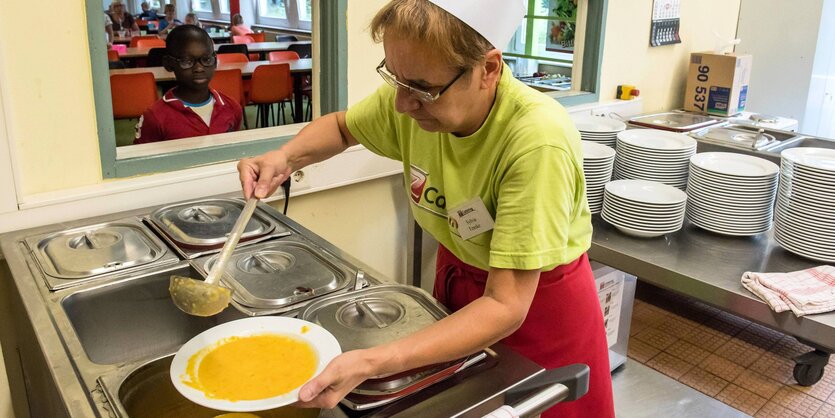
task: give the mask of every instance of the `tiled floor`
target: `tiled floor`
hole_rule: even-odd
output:
[[[812,350],[793,338],[687,298],[656,288],[640,284],[636,296],[630,333],[629,357],[704,393],[755,417],[835,417],[835,374],[832,360],[822,380],[812,387],[804,387],[797,384],[792,375],[794,364],[792,357]]]

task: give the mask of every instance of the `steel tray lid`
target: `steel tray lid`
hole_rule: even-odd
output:
[[[81,279],[151,263],[164,255],[167,251],[163,243],[136,219],[127,219],[30,237],[25,240],[44,273],[50,276],[65,279]]]
[[[676,112],[664,112],[653,114],[636,116],[628,120],[629,124],[659,129],[680,132],[686,132],[724,122],[722,120],[709,116],[690,113]]]
[[[150,215],[150,220],[164,233],[178,244],[190,248],[221,247],[226,240],[226,235],[231,231],[243,208],[245,202],[235,199],[208,199],[175,204],[159,208]],[[275,228],[275,224],[257,209],[247,225],[241,239],[243,241],[266,235]]]
[[[367,348],[384,344],[408,335],[428,326],[446,316],[448,312],[427,293],[419,288],[403,285],[390,284],[374,286],[359,290],[326,297],[310,303],[299,314],[299,318],[321,325],[336,337],[344,351]]]
[[[351,279],[351,271],[345,267],[336,259],[305,243],[287,240],[261,243],[240,249],[232,255],[223,277],[224,282],[234,290],[233,297],[241,304],[257,308],[275,308],[294,304],[339,290],[348,285]],[[206,273],[210,271],[217,259],[216,255],[203,260],[202,267]]]

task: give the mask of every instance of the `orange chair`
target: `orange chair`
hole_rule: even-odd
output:
[[[253,42],[265,42],[266,40],[266,34],[263,32],[259,32],[255,33],[251,33],[244,35],[251,38]]]
[[[140,40],[155,39],[160,39],[158,35],[143,35],[141,36],[135,36],[131,38],[129,47],[133,48],[138,47],[138,43]]]
[[[282,116],[284,116],[284,102],[292,99],[292,86],[286,82],[290,76],[290,66],[286,63],[279,64],[269,64],[259,65],[252,74],[251,81],[251,87],[249,99],[252,104],[258,105],[258,111],[256,119],[256,128],[260,117],[262,125],[269,126],[268,116],[272,114],[273,120],[280,124]],[[279,116],[277,121],[274,114],[272,104],[279,104]]]
[[[232,37],[233,44],[244,44],[255,43],[251,37],[244,35],[239,36],[234,34]],[[249,54],[249,60],[254,61],[260,60],[260,54],[256,53],[251,53],[253,54]]]
[[[120,60],[118,51],[112,49],[107,51],[108,61],[111,62],[116,62]]]
[[[237,53],[226,53],[222,54],[217,54],[217,61],[218,65],[232,63],[238,63],[242,62],[244,63],[249,62],[248,58],[245,54]]]
[[[142,39],[137,42],[137,48],[156,48],[160,47],[164,48],[166,45],[164,40],[158,38],[156,39]]]
[[[121,119],[138,118],[150,107],[158,100],[158,94],[155,79],[152,73],[148,72],[128,74],[115,74],[110,76],[111,94],[114,119]]]
[[[227,70],[216,70],[212,79],[209,84],[211,88],[220,92],[236,101],[241,105],[243,114],[244,125],[248,130],[248,123],[245,110],[246,103],[247,103],[243,84],[242,73],[240,69],[231,69]]]
[[[296,61],[300,59],[299,55],[293,51],[273,51],[268,54],[268,58],[270,62],[277,62]]]

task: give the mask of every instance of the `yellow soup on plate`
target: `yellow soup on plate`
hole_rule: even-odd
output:
[[[244,337],[232,337],[224,339],[195,353],[188,361],[183,383],[205,393],[208,398],[232,401],[257,400],[269,398],[285,394],[299,387],[313,376],[316,370],[318,361],[317,353],[311,345],[305,341],[288,335],[272,334],[260,334]]]

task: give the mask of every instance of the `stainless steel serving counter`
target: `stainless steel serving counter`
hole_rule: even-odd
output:
[[[146,347],[154,347],[156,335],[167,333],[187,339],[201,331],[189,318],[175,318],[166,325],[165,312],[171,310],[167,293],[168,270],[160,271],[156,279],[139,275],[54,291],[50,291],[23,243],[24,238],[42,233],[149,214],[153,208],[139,210],[9,233],[0,236],[0,242],[13,280],[8,285],[13,312],[18,328],[15,346],[4,346],[6,352],[17,354],[25,375],[29,414],[34,417],[106,417],[125,416],[125,411],[111,398],[126,381],[128,374],[154,362],[160,362],[159,352],[152,356]],[[340,410],[324,411],[321,416],[327,417],[375,415],[434,416],[437,412],[447,416],[467,415],[480,416],[502,405],[508,390],[544,372],[537,364],[497,344],[492,348],[498,355],[493,360],[479,364],[439,384],[380,409],[360,414]],[[107,301],[107,306],[118,311],[120,315],[93,315],[87,323],[89,330],[86,340],[108,350],[94,361],[82,345],[80,334],[68,318],[76,299],[84,299],[84,292],[93,295],[106,289],[118,298]],[[370,283],[384,282],[384,276],[268,206],[260,203],[261,208],[298,234],[356,269],[362,269]],[[231,307],[212,320],[218,323],[243,317],[241,313]],[[133,324],[115,324],[116,316],[133,318]],[[189,268],[188,260],[182,260],[170,269]],[[178,345],[162,349],[168,357],[177,350]],[[107,330],[123,334],[115,337],[107,334]],[[112,382],[118,389],[109,391],[108,382]],[[164,324],[163,330],[147,324]]]
[[[803,342],[827,353],[835,352],[835,312],[798,317],[789,312],[775,313],[762,301],[741,285],[741,276],[745,271],[768,272],[786,272],[804,269],[822,264],[793,254],[780,247],[769,232],[751,237],[729,237],[708,232],[687,223],[680,231],[657,238],[644,239],[627,236],[595,215],[593,219],[594,231],[589,255],[591,259],[637,276],[639,280],[689,296],[718,308],[798,338]]]

